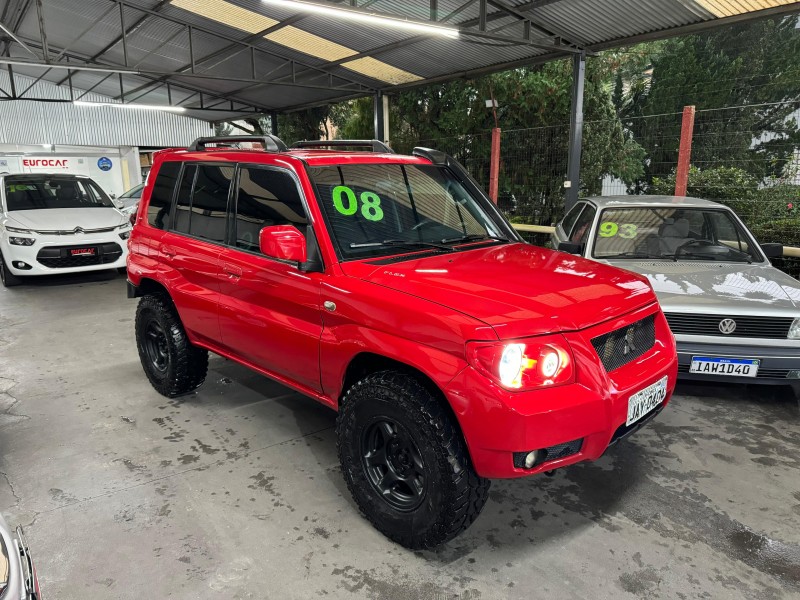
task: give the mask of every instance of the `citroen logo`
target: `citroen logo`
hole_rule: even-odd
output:
[[[730,335],[735,331],[737,326],[735,320],[728,318],[722,320],[719,324],[719,328],[720,332],[726,335]]]
[[[84,233],[84,229],[79,226],[74,228],[73,233],[76,234],[80,233]]]

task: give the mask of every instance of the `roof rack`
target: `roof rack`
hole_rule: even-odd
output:
[[[330,147],[356,147],[369,148],[372,152],[381,153],[395,153],[389,146],[377,139],[370,140],[330,140],[300,141],[296,142],[291,146],[294,149],[325,148]]]
[[[189,151],[201,151],[205,150],[206,145],[215,144],[222,146],[232,146],[239,143],[258,143],[262,145],[265,151],[278,152],[284,152],[288,149],[286,145],[282,140],[275,136],[267,134],[261,135],[224,136],[210,137],[204,137],[196,139],[188,148]]]

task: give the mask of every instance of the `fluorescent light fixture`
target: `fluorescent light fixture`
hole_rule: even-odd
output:
[[[300,10],[317,14],[380,26],[389,27],[417,32],[454,38],[459,38],[459,31],[454,28],[435,25],[378,14],[359,11],[341,7],[327,6],[311,2],[296,0],[262,0],[265,4],[278,6],[291,10]]]
[[[73,105],[77,106],[100,107],[106,107],[104,106],[119,108],[146,110],[159,110],[173,112],[185,112],[187,108],[179,106],[156,105],[138,104],[131,104],[104,102],[92,102],[77,100],[73,101]]]

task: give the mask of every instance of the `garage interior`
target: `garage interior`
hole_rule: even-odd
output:
[[[655,421],[599,459],[528,480],[494,481],[483,515],[464,535],[434,551],[410,552],[386,540],[359,515],[340,474],[332,411],[233,362],[213,356],[205,385],[194,394],[170,400],[158,395],[144,378],[132,334],[135,301],[126,299],[124,276],[99,274],[42,279],[0,295],[0,509],[9,521],[24,526],[46,598],[309,598],[318,596],[392,599],[453,598],[794,598],[800,591],[800,409],[790,390],[680,384],[671,405]],[[440,28],[441,32],[397,28],[320,16],[295,2],[200,0],[5,0],[0,9],[0,121],[23,104],[65,123],[128,118],[114,104],[141,104],[172,108],[194,120],[169,139],[135,139],[134,128],[91,143],[136,147],[187,144],[211,124],[252,115],[271,115],[364,96],[374,97],[376,139],[385,139],[385,104],[397,90],[570,57],[575,73],[567,200],[578,191],[582,120],[582,75],[586,56],[601,50],[799,10],[796,2],[699,0],[609,0],[602,8],[589,0],[435,0],[413,3],[382,0],[337,3],[358,15],[388,17],[410,26]],[[55,139],[39,125],[2,128],[8,145],[84,143],[64,127]]]

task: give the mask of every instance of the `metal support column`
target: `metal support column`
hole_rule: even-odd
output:
[[[276,112],[271,112],[269,116],[270,116],[270,134],[277,136],[278,134],[278,116]]]
[[[583,123],[584,119],[583,110],[584,88],[586,57],[585,52],[573,56],[573,78],[569,143],[568,152],[568,168],[567,181],[565,181],[566,194],[565,203],[565,211],[569,210],[578,200],[580,185],[580,169],[583,133]]]
[[[373,102],[374,108],[374,139],[383,141],[384,133],[384,123],[385,119],[384,110],[383,94],[379,90],[374,96]]]

